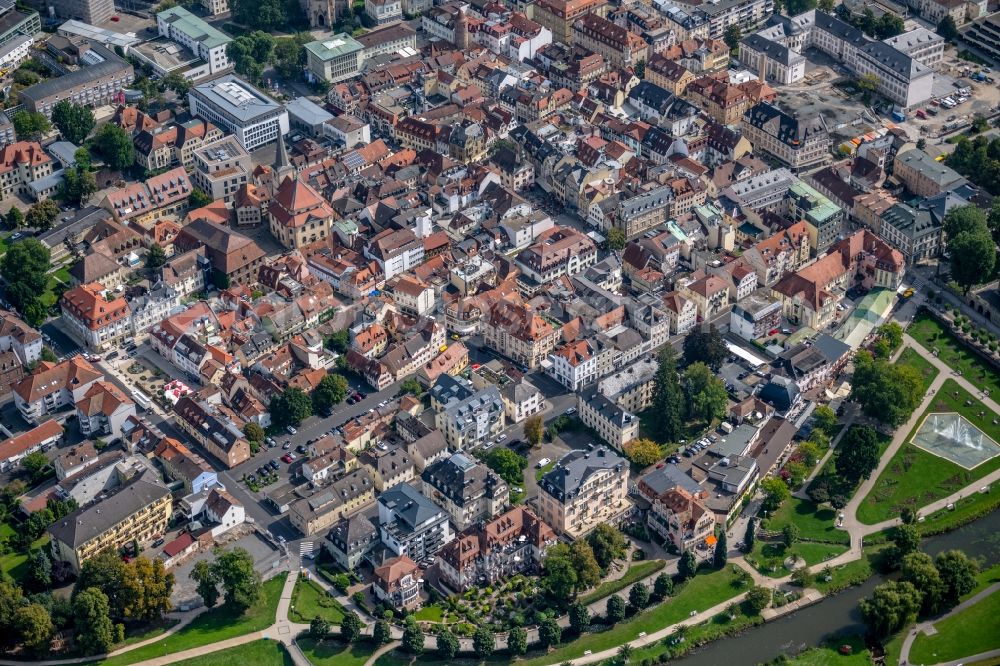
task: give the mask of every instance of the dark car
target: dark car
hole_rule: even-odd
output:
[[[161,546],[165,543],[165,539],[161,537],[160,537],[153,541],[152,546],[153,548],[157,548]]]
[[[364,393],[359,391],[356,395],[360,401],[366,398],[368,396]]]

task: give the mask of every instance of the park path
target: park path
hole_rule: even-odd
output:
[[[373,666],[378,659],[385,654],[398,647],[402,644],[398,640],[394,640],[377,649],[368,659],[363,666]]]
[[[807,492],[811,483],[822,470],[824,466],[833,455],[842,438],[853,425],[858,416],[857,411],[852,411],[841,429],[831,442],[829,448],[819,461],[803,483],[799,490],[793,493],[794,497],[805,500],[810,499]]]
[[[959,604],[946,613],[929,620],[917,624],[907,635],[902,646],[900,654],[900,664],[908,664],[909,653],[916,638],[920,633],[931,634],[935,633],[933,628],[935,624],[963,611],[995,593],[1000,592],[1000,583],[994,583],[988,587],[967,600]],[[988,656],[993,656],[988,653],[983,653],[987,656],[979,655],[964,658],[947,663],[957,664],[963,662],[969,663]],[[1000,654],[1000,650],[994,650],[993,653]]]

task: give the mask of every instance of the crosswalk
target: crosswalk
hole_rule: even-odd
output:
[[[308,541],[304,541],[300,543],[300,557],[309,558],[311,559],[313,554],[314,548],[314,542]]]

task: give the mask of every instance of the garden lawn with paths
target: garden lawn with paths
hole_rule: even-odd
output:
[[[0,572],[9,576],[16,582],[22,582],[27,573],[28,563],[28,553],[17,551],[13,551],[0,556]],[[0,528],[0,540],[7,541],[16,534],[14,528],[6,523],[1,523]],[[30,548],[32,552],[46,547],[51,539],[47,533],[32,543]]]
[[[727,568],[702,574],[676,587],[675,594],[667,600],[615,625],[606,631],[585,634],[581,637],[548,653],[524,661],[527,666],[540,666],[546,664],[558,664],[569,659],[581,657],[587,649],[595,653],[614,648],[633,640],[642,632],[650,634],[687,619],[692,611],[701,612],[735,597],[746,591],[746,587],[733,587],[734,576],[731,571]]]
[[[949,617],[933,623],[937,633],[932,636],[928,636],[922,633],[918,634],[910,650],[909,661],[914,664],[947,662],[1000,648],[1000,592],[995,592],[989,596],[975,604]]]
[[[824,565],[811,567],[810,571],[816,576],[812,586],[825,594],[830,594],[838,592],[852,586],[859,585],[867,581],[875,572],[877,568],[876,563],[882,556],[882,551],[892,546],[887,542],[864,548],[862,557],[830,569],[829,573],[831,580],[824,580]]]
[[[591,591],[579,597],[579,601],[585,604],[589,604],[618,592],[638,581],[643,579],[663,569],[667,563],[663,560],[651,560],[634,563],[621,578],[601,583]]]
[[[848,533],[835,527],[836,510],[829,507],[821,507],[809,500],[805,500],[793,497],[785,501],[764,523],[764,529],[773,532],[780,532],[786,525],[793,524],[799,528],[801,538],[805,540],[830,543],[849,544],[850,538]]]
[[[937,348],[939,359],[951,368],[960,371],[964,378],[979,389],[989,388],[991,395],[1000,395],[1000,374],[992,370],[982,359],[954,334],[925,311],[920,311],[905,332],[930,352]]]
[[[307,624],[318,616],[333,625],[340,625],[345,615],[345,609],[334,597],[329,594],[315,581],[298,578],[294,587],[289,612],[289,618],[296,622]]]
[[[294,661],[282,644],[266,639],[261,639],[256,641],[183,661],[183,666],[293,666]]]
[[[907,437],[907,443],[900,448],[877,480],[868,496],[859,505],[857,517],[861,523],[870,525],[899,516],[902,509],[907,506],[918,509],[958,491],[1000,467],[1000,454],[969,470],[915,446],[910,442],[929,413],[957,412],[995,441],[1000,442],[1000,425],[992,424],[997,415],[952,380],[945,381],[929,406]],[[979,418],[979,411],[985,411],[985,417]]]
[[[897,359],[896,364],[911,367],[918,371],[923,379],[925,392],[929,388],[939,373],[938,368],[913,347],[907,346],[901,353]]]
[[[275,623],[278,604],[287,574],[282,574],[262,583],[262,596],[257,604],[241,615],[225,605],[203,612],[183,628],[159,641],[98,662],[102,666],[123,666],[215,643],[239,636],[261,631]]]
[[[424,606],[414,613],[409,616],[410,617],[417,621],[436,622],[442,622],[445,614],[443,608],[437,604],[430,604]]]
[[[851,484],[837,476],[836,463],[841,451],[840,444],[830,457],[810,484],[809,488],[815,487],[819,483],[825,481],[828,485],[831,497],[838,494],[844,495],[845,500],[850,500],[856,491],[859,484]],[[879,448],[879,459],[891,444],[891,436],[876,432]],[[855,425],[851,428],[862,427]]]
[[[360,641],[348,645],[335,638],[319,641],[311,637],[306,636],[297,639],[297,644],[312,666],[363,666],[375,651],[374,645],[366,641]]]
[[[791,571],[784,566],[784,560],[792,554],[802,558],[812,569],[821,568],[823,563],[847,551],[849,547],[845,544],[831,544],[797,541],[789,549],[782,543],[757,541],[747,561],[761,573],[769,577],[781,578],[788,575]]]

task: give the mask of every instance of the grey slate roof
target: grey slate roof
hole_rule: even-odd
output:
[[[392,510],[400,526],[411,531],[417,526],[439,514],[441,510],[430,500],[408,483],[400,483],[385,491],[377,498],[380,504]]]
[[[49,533],[56,539],[75,549],[104,533],[130,516],[164,497],[170,495],[170,491],[156,480],[152,474],[143,474],[122,487],[116,492],[105,499],[74,511],[49,527]]]
[[[90,43],[90,50],[102,58],[101,62],[83,67],[64,75],[46,80],[24,89],[19,93],[22,99],[37,101],[82,84],[109,76],[132,66],[124,60],[103,46],[95,43]]]
[[[582,485],[596,473],[605,470],[620,470],[625,468],[628,464],[624,458],[605,447],[600,447],[593,451],[573,450],[566,454],[553,469],[544,476],[540,483],[540,487],[558,500],[563,501],[576,495]]]
[[[642,480],[655,494],[660,495],[669,490],[678,487],[692,494],[698,493],[704,490],[698,482],[674,465],[667,465],[662,468],[654,470],[643,477]]]

